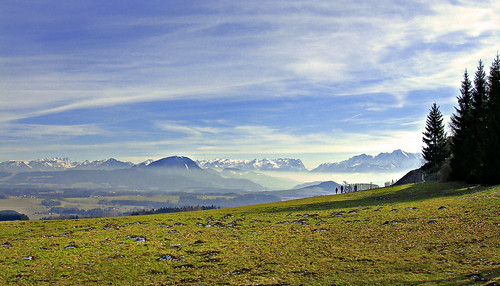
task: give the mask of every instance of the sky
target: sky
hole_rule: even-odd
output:
[[[426,116],[433,102],[437,102],[446,120],[452,114],[465,68],[473,75],[480,58],[488,69],[500,46],[500,1],[395,1],[50,1],[19,1],[0,1],[0,161],[61,157],[77,161],[113,158],[138,163],[150,158],[183,155],[195,159],[298,158],[310,169],[324,162],[336,162],[361,153],[374,155],[399,149],[420,153]]]

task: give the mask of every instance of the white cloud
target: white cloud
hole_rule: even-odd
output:
[[[464,68],[468,68],[471,75],[480,57],[488,65],[500,43],[500,1],[324,1],[264,2],[219,1],[200,4],[199,12],[186,15],[102,16],[88,20],[88,33],[102,36],[92,45],[93,37],[88,38],[89,46],[71,46],[71,42],[62,40],[69,48],[65,50],[63,45],[20,34],[15,37],[35,47],[36,52],[24,54],[15,47],[8,53],[0,55],[0,130],[17,130],[9,136],[74,136],[107,134],[98,124],[62,126],[19,124],[17,120],[70,111],[158,101],[204,99],[234,99],[245,100],[275,96],[291,97],[306,96],[338,97],[337,105],[342,106],[346,97],[359,97],[364,94],[384,93],[392,96],[393,100],[376,101],[364,98],[358,104],[366,110],[377,112],[402,108],[413,104],[414,100],[408,96],[413,90],[451,88],[458,90]],[[314,133],[298,134],[290,129],[282,130],[257,120],[251,123],[201,120],[197,123],[186,120],[154,121],[156,126],[164,131],[177,133],[180,138],[147,142],[107,143],[93,146],[111,150],[115,147],[139,152],[138,143],[153,154],[160,149],[176,150],[198,154],[293,154],[382,151],[408,146],[409,151],[419,150],[421,145],[419,120],[402,114],[392,125],[386,121],[380,122],[381,129],[366,134],[340,125],[335,133]],[[131,34],[125,39],[113,39],[116,31],[130,31],[137,27],[149,33]],[[447,94],[447,98],[435,98],[441,104],[454,104]],[[70,149],[82,149],[79,145],[64,145]],[[61,145],[39,147],[57,150]],[[384,130],[385,126],[395,126],[393,130]],[[29,19],[34,26],[38,19]],[[363,124],[374,123],[372,118]]]

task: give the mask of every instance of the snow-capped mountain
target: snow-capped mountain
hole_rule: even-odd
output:
[[[81,163],[80,163],[73,168],[76,170],[109,170],[124,169],[132,167],[134,164],[130,162],[125,162],[119,161],[113,158],[109,158],[111,159],[103,160],[99,160],[93,161],[91,162],[87,160]]]
[[[10,160],[12,161],[5,161],[0,163],[0,171],[13,172],[25,172],[32,171],[32,167],[29,166],[29,162],[21,161],[16,161]]]
[[[422,155],[418,153],[408,153],[401,150],[396,150],[391,153],[381,153],[374,157],[370,155],[363,154],[355,156],[343,161],[335,163],[325,163],[320,165],[310,172],[369,172],[392,171],[405,171],[417,168],[422,165]],[[41,159],[29,161],[10,161],[0,162],[0,171],[11,173],[15,173],[35,171],[60,171],[73,169],[76,170],[110,170],[127,169],[133,167],[144,167],[149,166],[156,161],[151,159],[136,165],[130,162],[123,162],[112,158],[104,160],[77,162],[67,159],[54,158],[50,159]],[[262,159],[244,160],[226,159],[200,160],[193,162],[202,168],[222,169],[231,168],[252,171],[275,171],[298,172],[308,172],[304,165],[300,159],[279,158],[277,159]],[[186,166],[196,167],[188,161]],[[175,156],[175,158],[184,158]]]
[[[53,158],[49,159],[40,159],[31,161],[27,164],[34,170],[40,171],[57,170],[63,170],[75,167],[77,163],[72,161],[67,158],[62,159],[60,158]]]
[[[352,157],[347,160],[335,163],[325,163],[312,170],[312,172],[369,172],[392,171],[403,171],[417,168],[422,165],[422,155],[418,153],[408,153],[398,149],[390,153],[381,153],[374,157],[370,155],[363,154]]]
[[[197,161],[198,165],[203,168],[210,168],[217,169],[234,168],[243,170],[247,170],[274,171],[285,171],[302,172],[307,171],[304,165],[300,159],[279,158],[277,159],[263,159],[245,160],[223,159],[205,160],[201,160]]]
[[[12,174],[0,174],[2,181],[0,185],[19,186],[33,188],[43,188],[49,185],[55,188],[71,188],[84,186],[89,189],[137,190],[146,191],[183,192],[187,191],[191,192],[195,191],[211,193],[233,193],[266,190],[261,185],[243,178],[229,178],[213,170],[203,170],[190,158],[177,156],[173,156],[157,160],[144,167],[134,167],[129,163],[120,162],[114,159],[90,162],[85,162],[81,165],[89,169],[80,169],[76,167],[60,171],[19,172]],[[19,162],[18,166],[25,166]]]
[[[112,158],[107,160],[85,161],[81,163],[70,160],[66,158],[62,159],[58,158],[51,158],[49,159],[41,159],[33,160],[28,162],[24,161],[6,161],[0,163],[0,171],[15,173],[35,171],[60,171],[72,169],[77,170],[112,170],[130,168],[135,164],[128,162],[122,162]]]
[[[68,169],[73,168],[79,164],[70,160],[66,158],[63,159],[59,158],[51,158],[49,159],[41,159],[33,160],[28,162],[24,161],[6,161],[0,163],[0,170],[15,173],[19,172],[36,171],[43,171],[64,170]]]

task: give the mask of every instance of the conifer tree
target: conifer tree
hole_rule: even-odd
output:
[[[472,95],[471,110],[470,142],[471,144],[467,151],[472,154],[468,163],[469,167],[468,177],[466,179],[470,182],[480,182],[484,171],[484,160],[485,156],[483,147],[484,145],[486,133],[486,109],[488,100],[488,96],[487,92],[488,90],[486,76],[483,63],[480,59],[475,75],[474,82],[474,87]]]
[[[455,108],[455,113],[451,117],[450,126],[452,130],[451,147],[452,158],[450,163],[451,167],[451,175],[453,179],[460,180],[467,178],[468,170],[469,166],[468,163],[473,155],[468,151],[471,146],[470,138],[471,138],[470,130],[471,122],[472,85],[467,70],[464,71],[464,78],[460,90],[461,95],[457,97],[458,101],[458,108]]]
[[[500,58],[497,52],[497,55],[492,64],[488,78],[488,101],[486,105],[487,110],[485,139],[482,147],[483,149],[483,158],[484,169],[482,173],[482,182],[489,184],[496,184],[500,183],[500,153],[498,149],[500,145]]]
[[[445,160],[449,155],[447,144],[446,135],[444,128],[443,118],[438,106],[435,102],[431,108],[428,116],[426,121],[426,125],[425,132],[423,132],[423,141],[426,146],[424,146],[422,151],[424,159],[426,163],[424,167],[432,168],[436,168],[440,167]]]

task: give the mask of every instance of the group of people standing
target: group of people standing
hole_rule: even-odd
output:
[[[342,184],[340,187],[340,192],[341,194],[344,193],[344,187]],[[354,192],[357,192],[357,185],[354,185]],[[336,194],[338,194],[338,186],[335,191]],[[347,191],[347,186],[346,188],[346,193]]]

